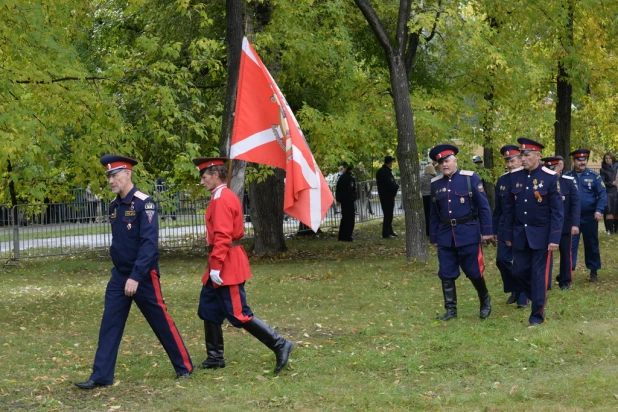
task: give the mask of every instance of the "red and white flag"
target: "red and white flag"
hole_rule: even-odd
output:
[[[249,42],[245,37],[243,42],[234,122],[230,153],[230,158],[274,166],[286,170],[286,179],[284,201],[284,212],[317,231],[322,220],[333,202],[333,196],[312,154],[296,119],[283,95],[274,80]]]

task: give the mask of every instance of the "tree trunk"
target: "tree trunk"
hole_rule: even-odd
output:
[[[484,168],[492,172],[494,163],[492,142],[493,128],[495,118],[494,97],[493,92],[487,92],[484,97],[488,104],[488,106],[483,117],[483,124],[482,124],[484,140],[483,160]],[[486,179],[484,181],[484,187],[491,209],[493,210],[495,202],[495,183],[493,179]],[[489,87],[493,89],[493,85]]]
[[[7,167],[8,176],[9,188],[9,193],[11,201],[11,206],[14,207],[17,205],[17,199],[15,186],[14,182],[11,177],[12,171],[13,171],[12,164],[10,160],[8,160]]]
[[[242,48],[243,34],[244,36],[243,27],[242,0],[226,0],[226,25],[227,68],[228,76],[219,146],[221,156],[228,157],[230,152],[231,136],[233,125],[240,64],[240,59]],[[230,179],[230,188],[239,198],[242,202],[244,194],[244,187],[246,162],[242,161],[234,161],[232,172]]]
[[[569,76],[562,62],[559,62],[558,68],[557,85],[557,97],[555,117],[555,148],[556,154],[564,157],[564,170],[567,171],[571,169],[571,160],[569,155],[571,143],[570,141],[571,121],[572,91],[572,86],[569,81]]]
[[[574,41],[573,36],[573,25],[574,11],[573,4],[569,1],[568,12],[568,19],[566,27],[567,36],[564,42],[567,48],[567,56],[563,57],[558,63],[557,86],[557,96],[555,118],[555,147],[556,155],[560,155],[564,157],[564,170],[567,171],[571,169],[571,160],[569,154],[571,151],[571,138],[570,134],[571,128],[571,117],[572,95],[573,91],[569,76],[568,69],[565,65]]]
[[[252,181],[249,185],[249,198],[250,206],[249,208],[251,220],[255,233],[253,249],[256,254],[261,255],[268,253],[282,252],[286,250],[285,240],[283,230],[283,215],[284,185],[285,171],[281,169],[274,169],[274,173],[268,177],[262,182]]]
[[[414,122],[404,58],[403,54],[389,55],[389,67],[392,91],[397,123],[398,135],[397,157],[400,168],[402,195],[402,199],[405,216],[406,236],[406,256],[409,262],[417,259],[423,262],[427,262],[428,256],[423,202],[420,190],[420,167],[415,137]]]

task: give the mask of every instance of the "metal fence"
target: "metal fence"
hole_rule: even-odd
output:
[[[108,222],[108,203],[97,200],[83,200],[78,202],[34,204],[24,204],[11,207],[0,204],[0,259],[7,261],[38,257],[72,254],[98,250],[106,250],[111,245],[111,228]],[[189,199],[180,195],[156,199],[158,205],[159,231],[159,248],[164,249],[181,249],[203,248],[205,234],[204,213],[208,204],[208,198]],[[358,222],[381,218],[383,215],[374,181],[359,182],[356,207]],[[333,204],[328,211],[321,224],[322,231],[337,231],[341,217],[340,208]],[[286,215],[282,223],[285,236],[291,236],[309,228],[302,228],[299,221]],[[253,226],[248,215],[248,207],[245,207],[245,238],[254,238]],[[395,216],[404,214],[398,194],[395,206]],[[247,198],[244,205],[251,205]]]

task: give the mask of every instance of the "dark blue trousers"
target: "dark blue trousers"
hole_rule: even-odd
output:
[[[190,356],[175,324],[168,312],[163,298],[159,281],[159,275],[153,270],[150,277],[140,280],[136,293],[133,297],[126,296],[124,291],[128,276],[123,276],[113,269],[111,278],[108,283],[105,296],[105,307],[100,328],[98,346],[90,379],[98,383],[109,385],[113,383],[114,374],[118,351],[133,300],[144,316],[167,353],[176,372],[182,374],[192,372],[193,368]]]
[[[550,263],[552,256],[551,252],[546,249],[531,249],[526,241],[523,251],[513,248],[514,261],[513,262],[513,273],[515,277],[520,285],[521,289],[531,299],[531,314],[529,318],[529,323],[542,323],[545,318],[545,307],[549,277]]]
[[[580,235],[583,237],[585,256],[585,261],[586,267],[590,270],[597,270],[601,269],[601,262],[599,249],[598,228],[598,220],[582,219],[580,223],[580,234],[572,237],[572,270],[575,270],[577,259]]]
[[[528,301],[527,296],[522,292],[519,284],[513,274],[513,254],[512,247],[507,246],[504,241],[499,241],[497,246],[496,263],[502,277],[504,292],[507,293],[513,293],[520,294],[516,303],[520,306],[527,305]]]
[[[480,243],[473,244],[457,247],[452,247],[438,246],[438,254],[439,268],[438,275],[441,280],[456,279],[460,276],[460,268],[469,279],[478,279],[482,277],[484,272],[484,262],[483,258],[482,247]]]
[[[572,237],[570,233],[563,233],[560,242],[559,246],[560,256],[560,267],[558,277],[558,281],[560,286],[567,285],[565,286],[570,286],[572,279],[572,269],[574,265],[572,257]]]
[[[207,283],[202,287],[198,309],[198,316],[203,320],[216,324],[222,324],[226,318],[234,326],[238,328],[253,318],[253,313],[246,302],[246,294],[244,288],[244,283],[238,285],[222,286],[214,288],[212,281],[208,279]]]

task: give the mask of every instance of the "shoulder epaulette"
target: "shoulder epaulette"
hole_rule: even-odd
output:
[[[433,177],[431,180],[432,183],[437,181],[443,178],[444,175],[440,175],[440,176]]]
[[[146,200],[149,196],[146,194],[140,191],[136,191],[134,194],[134,196],[141,200]]]
[[[460,174],[466,176],[473,176],[474,174],[474,172],[472,171],[464,170],[460,170]]]
[[[564,179],[574,180],[576,179],[572,176],[563,175],[560,177],[566,178]]]
[[[542,170],[548,174],[552,175],[556,175],[557,173],[558,172],[552,171],[553,170],[547,168],[544,166],[542,166]]]
[[[517,168],[510,171],[510,173],[518,172],[519,171],[524,170],[523,166],[521,166]]]

